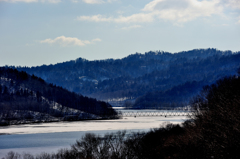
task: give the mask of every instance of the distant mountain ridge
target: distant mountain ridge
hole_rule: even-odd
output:
[[[160,92],[161,95],[174,87],[182,87],[187,82],[192,82],[196,81],[199,88],[206,84],[210,84],[222,77],[235,74],[240,62],[240,52],[224,51],[208,48],[210,49],[197,49],[188,51],[184,51],[173,54],[168,52],[158,51],[152,51],[142,54],[137,53],[121,59],[113,59],[89,61],[85,59],[80,58],[70,61],[46,66],[46,65],[28,68],[29,67],[17,67],[18,70],[28,72],[29,74],[33,74],[42,78],[48,82],[64,87],[71,91],[102,100],[109,101],[115,101],[123,99],[136,99],[139,97],[151,92]],[[191,97],[187,96],[180,101],[186,101]],[[172,103],[170,98],[166,103]],[[197,90],[193,94],[199,91]]]

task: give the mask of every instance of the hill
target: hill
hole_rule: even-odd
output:
[[[62,117],[67,120],[90,119],[113,118],[117,116],[117,114],[112,108],[110,104],[80,95],[76,93],[67,90],[63,88],[46,82],[42,79],[33,75],[30,75],[22,71],[20,72],[15,69],[2,67],[0,69],[0,119],[11,121],[15,120],[16,122],[21,121],[26,119],[43,120],[57,120]]]
[[[192,104],[193,110],[193,114],[189,117],[191,118],[180,125],[164,123],[160,128],[151,129],[149,132],[137,132],[129,134],[125,131],[121,131],[100,136],[96,134],[88,133],[80,139],[76,140],[75,144],[71,144],[71,148],[60,149],[57,153],[42,153],[35,158],[63,159],[76,158],[86,159],[93,158],[116,158],[151,159],[162,159],[166,158],[177,159],[208,159],[212,158],[223,159],[236,159],[240,158],[240,152],[239,154],[240,144],[240,77],[239,79],[240,68],[238,71],[238,75],[226,77],[219,80],[214,84],[204,87],[199,95],[195,97]],[[9,152],[6,158],[21,158],[19,154],[13,152]],[[34,158],[34,156],[28,153],[28,158]]]
[[[177,88],[179,93],[185,90],[184,85],[188,87],[188,83],[196,82],[196,90],[191,94],[187,94],[182,98],[176,100],[170,97],[167,101],[161,102],[171,106],[172,101],[179,103],[186,102],[199,91],[202,86],[214,83],[217,80],[225,76],[233,75],[239,66],[240,58],[240,52],[224,51],[208,48],[210,49],[198,49],[176,53],[174,54],[168,52],[158,51],[151,51],[144,54],[137,53],[121,59],[113,59],[90,61],[80,58],[74,60],[53,65],[45,65],[34,67],[17,67],[18,70],[27,72],[40,77],[50,83],[54,83],[71,91],[102,100],[107,101],[115,105],[119,105],[119,101],[121,102],[127,100],[138,100],[137,98],[144,96],[152,92],[153,93],[165,96],[170,91]]]

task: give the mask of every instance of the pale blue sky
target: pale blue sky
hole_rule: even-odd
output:
[[[53,64],[65,61],[73,60],[79,57],[85,58],[89,60],[112,58],[121,58],[137,52],[142,53],[158,50],[167,51],[172,53],[200,48],[216,48],[220,50],[225,50],[240,51],[240,0],[0,0],[0,66],[8,65],[23,66],[33,66],[45,64]]]

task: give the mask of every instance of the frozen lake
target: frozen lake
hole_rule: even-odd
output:
[[[4,127],[0,127],[0,133],[9,135],[0,135],[0,158],[4,157],[7,152],[11,151],[20,152],[18,153],[26,152],[30,152],[33,154],[38,154],[42,152],[55,152],[61,148],[69,148],[71,144],[75,143],[76,139],[80,139],[85,133],[95,133],[101,135],[108,133],[115,132],[121,130],[126,130],[130,132],[144,131],[148,131],[152,128],[156,128],[167,122],[175,124],[181,123],[188,118],[182,116],[178,117],[124,117],[123,119],[113,120],[94,120],[88,121],[66,122],[47,123],[37,124],[31,124],[19,125]]]

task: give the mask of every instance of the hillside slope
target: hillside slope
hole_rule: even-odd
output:
[[[240,58],[240,52],[222,51],[215,49],[196,49],[194,50],[186,51],[173,54],[166,52],[162,52],[158,51],[154,52],[151,51],[144,54],[137,53],[121,59],[111,59],[94,61],[90,61],[80,58],[75,60],[47,66],[46,65],[28,68],[29,67],[19,67],[16,69],[36,75],[51,83],[61,86],[75,92],[102,100],[115,102],[114,101],[130,99],[135,99],[150,92],[161,92],[163,93],[175,87],[181,87],[184,83],[196,81],[201,84],[197,87],[200,88],[204,85],[211,84],[215,81],[225,76],[233,75],[239,66]],[[184,101],[188,101],[188,97],[184,97]],[[171,102],[170,99],[167,103]]]
[[[1,67],[0,70],[0,118],[12,120],[21,118],[23,117],[16,112],[21,112],[21,114],[27,118],[33,118],[36,114],[39,118],[40,115],[46,116],[50,116],[52,118],[61,117],[65,117],[65,119],[71,115],[76,119],[85,118],[114,118],[117,114],[108,103],[107,103],[83,96],[67,90],[61,87],[46,83],[43,79],[40,78],[33,75],[30,75],[25,72],[20,72],[15,69]]]

